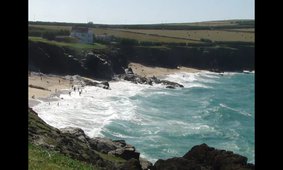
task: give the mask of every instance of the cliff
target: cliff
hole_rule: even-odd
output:
[[[250,45],[224,45],[220,46],[185,46],[165,48],[139,47],[122,48],[121,52],[128,57],[128,60],[150,66],[159,66],[164,67],[175,68],[178,66],[184,66],[208,70],[231,71],[254,70],[254,46]]]
[[[30,71],[39,71],[43,73],[64,74],[77,74],[88,77],[107,80],[111,80],[115,74],[121,74],[125,73],[124,68],[127,68],[129,62],[135,62],[150,66],[158,66],[170,68],[175,68],[178,66],[185,66],[214,71],[233,71],[254,70],[254,45],[245,44],[229,44],[218,46],[180,46],[164,47],[142,46],[116,46],[107,48],[107,50],[75,50],[70,48],[58,46],[41,42],[36,42],[29,40],[29,67]]]

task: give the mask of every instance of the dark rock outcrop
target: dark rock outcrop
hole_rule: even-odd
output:
[[[95,148],[98,151],[104,153],[110,154],[128,160],[132,158],[136,159],[140,159],[139,158],[140,153],[136,152],[135,147],[126,143],[124,140],[111,140],[111,139],[96,137],[98,138],[93,138],[89,140],[91,146]]]
[[[197,169],[202,170],[253,170],[255,165],[247,163],[247,158],[243,156],[234,153],[230,151],[220,150],[218,150],[212,147],[207,146],[206,144],[201,144],[203,145],[199,145],[195,146],[187,153],[182,157],[177,157],[165,160],[158,160],[154,165],[154,170],[167,170],[172,169],[189,170],[193,170]]]
[[[75,57],[71,55],[68,54],[64,48],[58,46],[40,42],[37,42],[29,41],[29,56],[28,54],[29,60],[28,58],[29,64],[29,70],[32,71],[39,71],[43,73],[50,74],[79,74],[84,75],[86,74],[86,70],[81,66],[81,62]]]
[[[45,74],[56,74],[67,75],[65,74],[73,75],[77,74],[83,76],[105,80],[111,80],[114,74],[125,74],[123,67],[126,67],[128,61],[126,57],[123,55],[118,54],[117,50],[113,49],[102,51],[93,51],[89,50],[85,51],[78,51],[71,48],[59,46],[42,42],[36,42],[29,40],[29,71],[41,72]]]
[[[121,169],[134,170],[140,170],[141,166],[139,160],[139,154],[132,145],[127,144],[124,140],[112,140],[104,138],[91,138],[86,135],[82,129],[70,127],[59,129],[54,128],[47,124],[41,119],[38,116],[32,109],[29,109],[29,142],[49,149],[58,151],[63,154],[70,156],[71,158],[87,162],[98,166],[102,169],[123,170]],[[110,154],[121,158],[126,161],[122,164],[120,163],[118,164],[109,160],[102,158],[98,153]],[[130,167],[127,169],[128,165]]]
[[[104,168],[108,169],[114,167],[114,164],[100,157],[95,151],[95,150],[90,147],[88,142],[86,136],[82,130],[77,128],[66,128],[61,131],[47,124],[41,119],[37,115],[32,109],[29,109],[29,142],[33,143],[40,146],[50,149],[58,151],[63,154],[70,156],[71,158],[87,162],[93,164],[97,164],[104,165]]]
[[[119,169],[122,170],[142,170],[142,168],[138,160],[133,158],[131,158],[131,159],[124,163],[124,165]]]
[[[89,86],[93,86],[100,87],[104,89],[110,89],[110,86],[108,82],[106,81],[99,82],[84,78],[82,78],[83,81],[85,85]]]
[[[114,74],[113,70],[112,69],[112,64],[110,60],[108,60],[106,56],[101,54],[88,53],[86,55],[82,61],[83,61],[83,64],[87,71],[90,75],[91,77],[103,79],[111,80]]]
[[[166,88],[171,88],[173,89],[179,87],[179,88],[183,88],[184,86],[175,82],[173,82],[166,80],[161,80],[153,76],[148,78],[140,76],[136,74],[131,73],[129,74],[125,74],[119,75],[119,78],[125,80],[132,82],[136,84],[144,84],[153,85],[153,83],[158,84],[162,84],[166,86]]]

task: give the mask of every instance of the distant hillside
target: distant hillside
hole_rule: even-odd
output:
[[[184,29],[210,29],[212,28],[217,29],[238,28],[254,28],[254,20],[224,20],[222,21],[208,21],[204,22],[188,23],[172,23],[152,24],[145,24],[125,25],[116,25],[100,24],[96,24],[76,23],[70,23],[52,22],[30,21],[29,24],[36,25],[44,25],[71,26],[78,25],[85,26],[87,25],[96,28],[115,28],[142,29]]]

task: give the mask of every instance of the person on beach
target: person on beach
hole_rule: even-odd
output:
[[[32,98],[35,99],[35,95],[33,95]]]
[[[59,85],[60,83],[60,78],[59,80]]]
[[[82,91],[83,90],[79,91],[79,95],[81,95]]]
[[[71,95],[71,90],[69,93],[70,97]]]
[[[40,78],[42,82],[42,77],[40,77]]]

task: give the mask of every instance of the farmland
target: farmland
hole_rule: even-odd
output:
[[[211,21],[207,22],[187,23],[154,24],[150,25],[103,25],[99,24],[87,25],[91,27],[95,35],[107,35],[119,38],[131,39],[140,42],[170,43],[175,43],[200,44],[205,44],[204,40],[215,42],[235,42],[254,43],[254,20],[227,20],[225,21]],[[46,30],[51,31],[67,30],[70,31],[73,25],[82,25],[86,26],[86,24],[58,23],[48,23],[29,23],[30,29],[36,29],[40,31]]]
[[[145,36],[166,37],[174,38],[187,39],[195,40],[195,42],[199,41],[202,39],[209,39],[213,41],[236,41],[249,42],[253,42],[254,40],[254,35],[251,31],[251,33],[247,32],[241,32],[241,29],[237,29],[236,31],[230,30],[229,31],[223,30],[152,30],[132,29],[119,29],[119,31],[122,31],[132,33],[141,33],[145,35]]]

